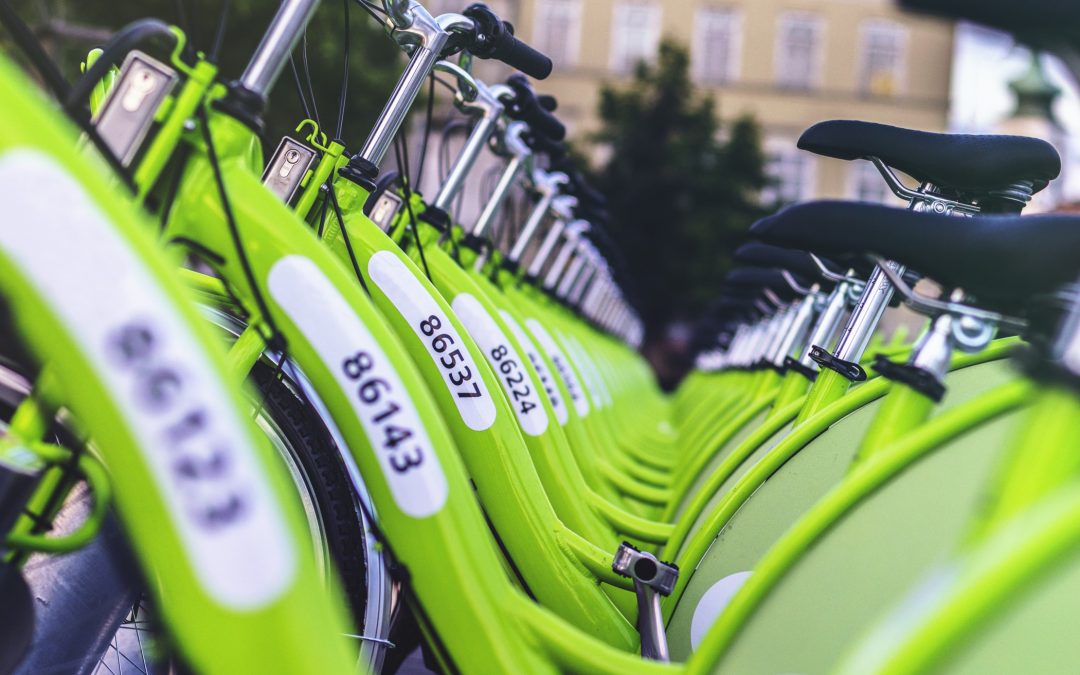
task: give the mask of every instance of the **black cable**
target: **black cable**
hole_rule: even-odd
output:
[[[300,76],[293,55],[290,54],[289,61],[298,98],[306,118],[313,119],[306,95],[304,91]]]
[[[63,101],[67,99],[71,86],[58,68],[27,24],[22,19],[10,4],[10,0],[0,0],[0,22],[5,25],[18,47],[28,59],[41,76],[46,85],[58,100]]]
[[[328,215],[328,209],[329,201],[328,197],[324,197],[319,216],[319,222],[317,231],[317,235],[320,240],[324,237],[326,220]]]
[[[364,10],[378,22],[382,24],[386,17],[385,11],[380,7],[371,5],[363,0],[355,0]]]
[[[339,98],[339,103],[337,123],[335,133],[335,138],[339,139],[343,138],[343,131],[349,82],[350,60],[351,53],[350,36],[350,0],[343,0],[344,18],[344,51],[343,68],[341,90]]]
[[[435,85],[435,78],[433,73],[430,77],[427,105],[423,137],[419,158],[418,173],[416,179],[415,184],[422,187],[422,179],[424,171],[433,117]]]
[[[337,218],[342,236],[355,274],[362,288],[369,297],[371,295],[362,272],[348,233],[341,209],[336,197],[336,193],[331,179],[327,180],[328,194],[327,201],[331,203],[333,207],[335,216]]]
[[[211,63],[217,64],[224,37],[226,31],[228,18],[231,6],[231,0],[224,0],[222,4],[222,9],[219,16],[219,21],[212,47],[207,60]]]
[[[184,0],[176,0],[175,4],[177,17],[177,24],[184,34],[188,36],[193,45],[194,43],[194,36]]]
[[[311,101],[312,111],[314,115],[313,119],[320,128],[322,128],[318,111],[316,97],[313,89],[308,56],[308,50],[307,31],[305,30],[302,39],[301,61],[303,68]]]
[[[18,47],[38,72],[60,102],[67,101],[71,95],[72,88],[32,31],[10,5],[10,0],[0,0],[0,22],[6,26]],[[112,168],[123,184],[132,193],[136,192],[135,184],[128,170],[105,142],[91,121],[88,112],[84,109],[73,110],[64,105],[64,110],[72,121],[83,131],[105,161]]]
[[[215,146],[209,128],[209,121],[205,109],[200,107],[196,114],[200,120],[200,128],[207,151],[207,157],[212,169],[217,187],[218,194],[239,261],[261,315],[271,332],[270,338],[263,337],[267,345],[285,352],[286,344],[284,337],[277,328],[256,279],[240,235],[238,226],[228,197]]]
[[[171,178],[160,214],[160,232],[164,233],[172,211],[184,171],[191,152],[191,146],[185,143],[180,145],[177,151],[177,158],[174,164],[175,166],[174,173]]]
[[[424,249],[420,240],[417,221],[412,206],[412,193],[408,178],[408,165],[407,152],[403,149],[403,138],[399,135],[394,141],[395,153],[400,173],[402,177],[402,186],[409,223],[425,274],[430,282],[431,274],[426,259]]]

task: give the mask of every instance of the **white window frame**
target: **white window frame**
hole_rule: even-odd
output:
[[[609,60],[611,70],[617,73],[631,73],[639,61],[654,62],[658,52],[662,28],[662,5],[655,0],[617,0],[612,7],[611,38]],[[639,40],[627,34],[623,25],[624,21],[620,16],[623,12],[644,10],[652,14],[645,23],[646,30],[650,31],[646,39]],[[643,45],[638,58],[628,59],[624,50],[627,46]]]
[[[895,196],[875,165],[868,160],[855,160],[849,164],[847,176],[847,197],[852,200],[883,204],[889,204],[895,201]],[[880,188],[881,193],[873,198],[868,198],[863,193],[863,184],[875,181]]]
[[[860,94],[867,96],[897,96],[906,93],[907,85],[907,66],[910,41],[910,33],[907,27],[898,22],[885,19],[867,19],[861,23],[859,31],[859,50],[857,64],[857,87]],[[897,56],[893,69],[894,88],[892,92],[884,94],[874,92],[868,74],[871,37],[876,33],[889,34],[896,39]]]
[[[811,199],[817,194],[817,158],[812,154],[798,149],[795,139],[780,137],[766,138],[764,146],[766,158],[766,173],[771,179],[776,177],[773,168],[774,162],[781,161],[799,165],[800,171],[798,193],[783,203],[795,203]],[[785,186],[781,184],[766,187],[761,194],[762,204],[770,205],[779,201],[786,191]]]
[[[799,10],[783,12],[777,19],[777,29],[774,50],[774,76],[779,87],[797,90],[812,90],[821,87],[824,68],[824,51],[826,25],[822,15],[813,12]],[[795,22],[805,22],[814,26],[814,43],[811,47],[811,51],[808,77],[805,82],[793,82],[789,74],[787,39],[790,24]]]
[[[704,84],[719,85],[737,81],[741,75],[743,38],[743,16],[740,10],[730,6],[718,5],[705,5],[697,9],[695,16],[695,32],[693,54],[693,71],[696,80]],[[729,37],[728,41],[727,70],[718,76],[707,72],[706,54],[709,23],[714,19],[711,15],[723,15],[728,24]]]
[[[572,67],[579,63],[581,43],[581,29],[583,0],[536,0],[534,10],[534,21],[531,45],[551,58],[557,69]],[[557,50],[551,48],[551,43],[549,14],[558,11],[565,11],[568,27],[565,33],[565,54],[559,54]]]

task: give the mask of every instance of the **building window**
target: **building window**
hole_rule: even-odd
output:
[[[888,203],[892,201],[893,194],[881,174],[873,163],[867,160],[857,160],[850,165],[849,172],[849,194],[852,200],[875,203]]]
[[[907,32],[903,26],[890,21],[872,20],[864,23],[862,28],[861,49],[859,65],[859,87],[861,93],[874,96],[894,96],[902,90],[906,64]]]
[[[736,79],[739,67],[741,22],[738,13],[731,8],[706,7],[697,10],[694,61],[697,78],[702,82],[720,84]]]
[[[778,83],[786,88],[807,89],[817,86],[820,80],[823,24],[821,18],[814,14],[803,12],[791,12],[780,16],[777,43],[776,75]]]
[[[638,0],[622,0],[615,5],[611,41],[611,66],[614,71],[624,73],[632,71],[640,61],[652,62],[658,50],[661,26],[661,12],[659,4]]]
[[[533,41],[536,48],[551,58],[556,68],[576,65],[579,57],[581,14],[581,0],[545,0],[536,3],[536,20]]]
[[[798,150],[794,142],[786,140],[771,140],[766,142],[766,172],[771,184],[762,191],[762,203],[768,205],[793,203],[810,199],[815,193],[815,159],[811,154]]]

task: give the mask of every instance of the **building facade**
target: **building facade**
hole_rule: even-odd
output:
[[[554,75],[537,87],[560,100],[560,117],[567,122],[572,138],[594,131],[600,85],[628,80],[636,63],[654,59],[662,39],[671,39],[689,48],[694,82],[716,94],[722,121],[749,114],[760,123],[776,186],[764,198],[791,201],[818,197],[886,199],[884,184],[868,162],[846,163],[815,157],[794,147],[799,134],[814,122],[837,118],[860,119],[940,132],[947,128],[954,33],[951,23],[901,13],[892,0],[501,0],[498,9],[513,18],[518,35],[551,56],[557,66]]]

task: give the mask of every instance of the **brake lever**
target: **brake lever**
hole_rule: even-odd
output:
[[[472,75],[460,66],[449,61],[445,60],[439,60],[434,66],[434,70],[446,73],[454,76],[457,82],[457,94],[463,102],[469,103],[475,101],[479,94],[479,85]]]

